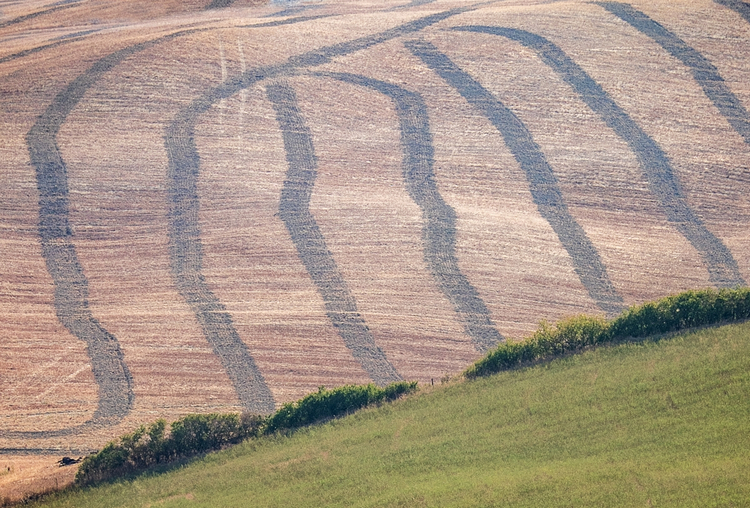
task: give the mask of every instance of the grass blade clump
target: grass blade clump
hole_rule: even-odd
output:
[[[688,291],[629,308],[610,323],[601,317],[578,316],[566,319],[553,326],[544,321],[535,333],[523,341],[503,343],[467,369],[463,374],[469,379],[488,375],[538,361],[548,360],[556,356],[594,345],[631,338],[639,338],[673,332],[689,328],[745,319],[750,318],[750,287],[733,289]]]

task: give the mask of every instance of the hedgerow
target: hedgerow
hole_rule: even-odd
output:
[[[545,360],[563,354],[598,344],[670,333],[689,328],[750,318],[750,288],[715,290],[710,289],[685,292],[629,308],[611,322],[599,317],[577,316],[566,319],[553,326],[544,321],[535,333],[523,341],[503,343],[467,369],[464,374],[468,379],[484,376],[523,365]]]
[[[310,394],[296,402],[285,404],[274,414],[267,421],[264,427],[264,433],[271,433],[282,430],[289,430],[311,424],[318,421],[342,415],[369,405],[394,400],[402,395],[416,390],[418,382],[399,382],[388,385],[383,390],[372,384],[362,386],[354,385],[349,385],[332,390],[327,390],[322,387],[315,393]]]
[[[171,423],[168,435],[166,420],[160,419],[148,426],[143,426],[115,441],[109,443],[100,451],[85,458],[77,471],[75,482],[81,487],[139,472],[159,464],[171,462],[235,444],[249,438],[294,429],[328,419],[344,415],[369,405],[394,400],[417,389],[417,382],[397,382],[381,388],[371,384],[363,386],[350,385],[329,390],[324,387],[296,402],[285,404],[275,413],[269,416],[242,414],[198,414],[188,415]]]

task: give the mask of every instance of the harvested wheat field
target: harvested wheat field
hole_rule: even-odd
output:
[[[750,5],[734,0],[600,2],[529,0],[466,2],[458,0],[273,2],[247,0],[133,1],[78,0],[58,2],[2,0],[0,6],[0,454],[1,500],[34,467],[51,479],[50,465],[64,456],[80,456],[141,423],[193,413],[239,411],[266,413],[323,385],[436,379],[462,369],[496,343],[528,335],[539,322],[581,313],[617,314],[623,307],[689,288],[744,286],[750,277]],[[27,472],[15,483],[8,480],[19,468]]]

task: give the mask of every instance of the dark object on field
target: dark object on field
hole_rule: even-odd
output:
[[[66,456],[62,458],[56,463],[60,466],[58,467],[63,467],[73,465],[78,463],[82,461],[82,457],[80,457],[76,459],[69,457]]]

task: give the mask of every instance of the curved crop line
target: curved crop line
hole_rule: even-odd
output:
[[[51,49],[68,43],[78,41],[82,39],[82,37],[77,37],[73,38],[61,40],[56,42],[32,48],[8,55],[0,57],[0,64],[30,55],[47,49]]]
[[[204,10],[209,10],[226,8],[232,5],[236,0],[212,0],[205,8]]]
[[[711,282],[720,287],[730,287],[745,285],[736,262],[731,253],[721,240],[711,233],[690,207],[680,189],[677,177],[674,173],[668,158],[656,142],[639,127],[590,76],[558,47],[543,37],[526,31],[509,28],[482,26],[457,27],[457,30],[476,32],[506,37],[536,51],[544,62],[562,77],[590,108],[599,115],[616,134],[625,141],[636,155],[644,175],[649,183],[649,188],[658,200],[668,219],[701,255],[708,270]]]
[[[222,307],[207,287],[201,273],[201,243],[198,224],[198,212],[199,202],[196,190],[196,184],[200,169],[200,158],[195,145],[195,127],[199,118],[210,109],[212,105],[264,80],[292,75],[300,69],[325,64],[335,57],[350,54],[425,28],[450,17],[471,10],[471,6],[433,14],[376,34],[317,49],[295,56],[280,64],[251,69],[208,90],[179,112],[165,130],[165,147],[169,162],[170,188],[170,253],[173,273],[180,291],[199,314],[207,314]],[[241,396],[254,406],[261,406],[267,403],[266,391],[260,383],[254,387],[260,391],[255,395],[247,391]],[[214,337],[211,328],[203,327],[210,343],[220,347],[224,338]],[[224,316],[224,333],[234,335],[228,315],[223,310],[219,313]],[[204,322],[210,316],[199,316],[199,321]],[[246,377],[260,378],[248,373]],[[241,377],[238,371],[232,378]]]
[[[65,9],[77,6],[77,2],[72,3],[67,3],[62,5],[58,5],[50,8],[17,17],[0,23],[0,29],[32,19],[43,15],[48,14],[59,11]]]
[[[401,144],[404,152],[403,165],[404,180],[410,197],[421,208],[423,219],[423,237],[425,262],[441,290],[451,303],[462,321],[465,331],[478,351],[483,353],[504,340],[491,320],[490,313],[477,291],[459,268],[455,250],[456,238],[456,214],[454,209],[443,200],[436,183],[433,167],[434,163],[433,143],[426,106],[420,95],[393,84],[359,75],[344,73],[319,73],[318,75],[369,88],[386,96],[393,101],[400,125]]]
[[[26,138],[31,162],[35,169],[39,196],[39,234],[46,266],[55,286],[54,303],[58,319],[73,335],[86,344],[93,375],[99,391],[98,407],[91,419],[80,425],[54,431],[4,432],[4,438],[42,438],[69,435],[81,432],[93,426],[114,425],[129,413],[133,400],[132,380],[116,338],[104,329],[91,313],[88,304],[88,282],[78,259],[69,222],[69,197],[66,166],[57,144],[57,133],[71,111],[79,103],[86,91],[107,72],[129,56],[169,39],[199,30],[187,30],[128,47],[102,58],[60,92],[28,132]]]
[[[674,34],[642,12],[638,11],[628,4],[616,2],[597,2],[595,3],[621,19],[656,42],[673,57],[679,60],[690,69],[696,82],[700,85],[707,96],[739,135],[743,137],[745,143],[750,144],[750,115],[740,101],[726,85],[717,68],[705,57]]]
[[[412,0],[405,4],[395,6],[387,10],[390,11],[394,11],[404,9],[410,9],[410,8],[429,4],[434,2],[437,0]]]
[[[739,14],[750,24],[750,5],[746,2],[741,1],[737,0],[714,0],[714,2],[727,7],[735,11]]]
[[[39,194],[39,232],[44,260],[55,285],[54,304],[59,321],[75,336],[86,344],[93,374],[99,390],[98,406],[91,420],[81,425],[56,431],[5,433],[9,436],[46,437],[75,433],[94,425],[110,425],[118,422],[130,411],[133,400],[132,381],[116,338],[107,332],[93,316],[88,305],[88,282],[78,259],[69,222],[69,206],[67,170],[57,145],[57,133],[71,111],[80,101],[87,90],[105,73],[131,55],[155,44],[159,39],[125,48],[102,58],[60,92],[32,127],[26,137],[31,162],[35,169]]]
[[[549,223],[572,260],[576,273],[591,297],[602,310],[611,315],[619,313],[624,307],[623,300],[612,285],[604,265],[596,249],[582,228],[570,214],[552,169],[528,130],[518,117],[468,74],[461,69],[429,42],[413,40],[405,43],[408,49],[441,77],[490,120],[503,137],[506,144],[525,173],[534,202],[543,218]]]
[[[326,245],[325,240],[309,208],[309,204],[317,174],[317,158],[314,151],[311,133],[298,109],[295,91],[285,82],[279,81],[266,86],[267,95],[274,108],[282,134],[289,168],[287,172],[280,198],[279,215],[286,227],[304,265],[325,303],[327,315],[348,348],[376,384],[383,386],[402,379],[384,353],[376,344],[364,320],[358,312],[356,302]]]
[[[94,449],[87,449],[65,448],[60,447],[56,448],[0,448],[0,455],[56,455],[60,456],[64,455],[73,456],[80,456],[78,457],[86,456],[97,451]]]
[[[52,253],[45,260],[54,282],[60,270],[55,264],[62,263],[63,271],[77,276],[79,295],[86,294],[80,284],[86,281],[78,262],[74,245],[69,239],[67,181],[64,163],[57,147],[56,138],[58,129],[86,91],[97,82],[99,78],[127,57],[171,39],[214,28],[197,28],[177,32],[119,50],[99,60],[87,71],[68,86],[57,98],[27,135],[27,142],[37,174],[38,188],[47,190],[40,193],[40,233],[43,245],[43,253]],[[99,335],[77,337],[87,343],[91,342],[96,347],[88,349],[99,390],[98,408],[93,418],[81,425],[55,431],[4,431],[3,437],[14,439],[28,439],[65,436],[81,432],[93,426],[116,424],[132,406],[132,390],[128,373],[127,386],[122,385],[123,378],[116,376],[107,380],[107,368],[113,365],[124,374],[128,370],[117,354],[98,367],[93,366],[99,359],[91,357],[92,352],[98,354],[102,346],[109,346],[112,351],[119,350],[116,339],[105,331],[92,317],[89,324]],[[468,6],[431,15],[374,35],[316,50],[298,56],[279,66],[264,68],[271,73],[289,72],[300,67],[325,63],[333,57],[361,50],[406,34],[420,30],[449,17],[471,10],[476,7]],[[181,135],[192,131],[198,116],[209,109],[213,101],[222,99],[221,93],[228,93],[227,97],[266,77],[261,69],[252,69],[240,77],[209,91],[187,108],[191,113],[182,112],[167,129],[167,145],[174,144],[169,141],[171,135],[187,146],[188,159],[198,160],[192,135],[185,137]],[[64,248],[56,248],[53,241],[46,249],[43,231],[46,227],[42,222],[55,221],[65,224],[63,241],[57,240]],[[300,17],[254,25],[247,25],[242,28],[281,26],[326,16],[302,16]],[[81,300],[74,304],[73,308],[79,310],[77,317],[90,316],[87,300]],[[56,286],[55,308],[59,297],[65,297],[70,291],[58,291]],[[71,306],[71,302],[60,301],[60,305],[65,313]],[[64,279],[59,282],[63,289],[71,287],[70,281]],[[177,163],[186,161],[183,153],[177,157]],[[47,213],[55,207],[59,208],[56,214]],[[68,256],[54,256],[58,251]]]
[[[116,338],[107,332],[93,316],[88,306],[88,282],[78,259],[69,224],[69,212],[67,171],[57,144],[57,133],[71,111],[79,103],[86,91],[106,73],[130,56],[172,39],[208,30],[214,28],[200,28],[180,31],[155,39],[124,48],[102,58],[60,92],[30,130],[26,138],[32,164],[36,171],[40,213],[39,228],[43,256],[55,287],[54,303],[58,319],[77,338],[87,344],[87,351],[99,392],[98,406],[92,418],[80,425],[52,431],[5,431],[2,436],[11,439],[31,439],[73,435],[95,426],[115,425],[131,410],[133,399],[132,380]],[[310,20],[310,16],[248,26],[257,27],[275,26]]]

